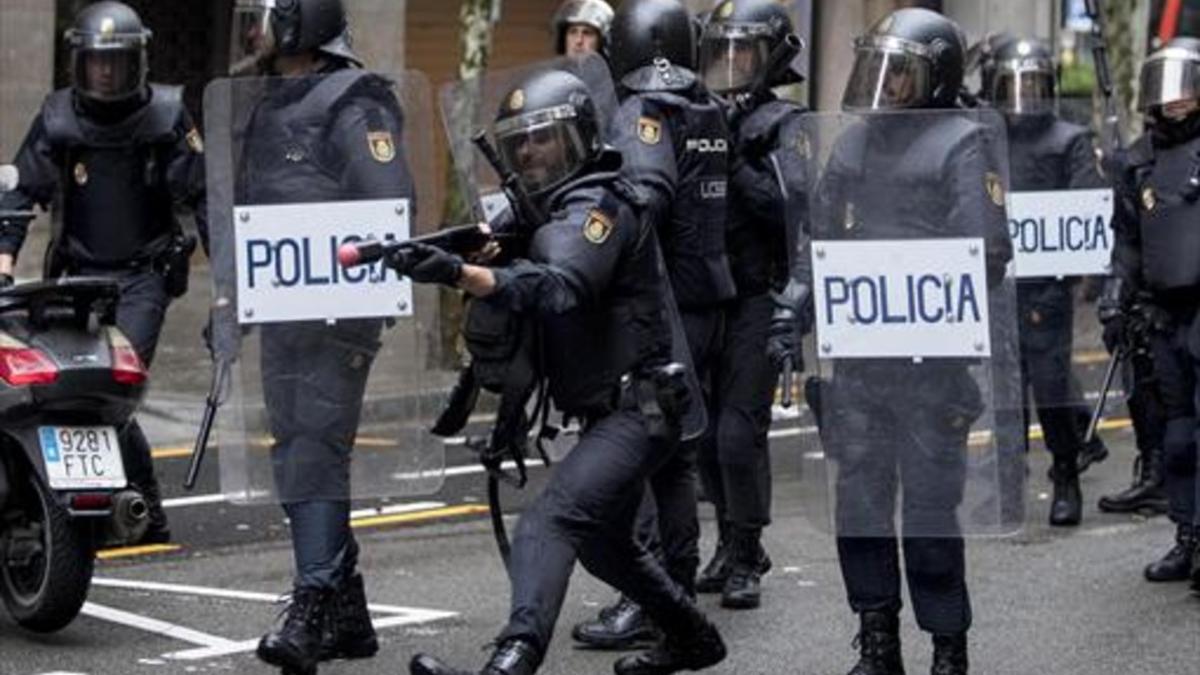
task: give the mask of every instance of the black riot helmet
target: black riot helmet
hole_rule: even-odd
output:
[[[65,32],[64,39],[70,51],[71,76],[73,89],[80,96],[90,101],[102,103],[124,102],[142,95],[145,90],[148,67],[147,48],[151,34],[135,11],[123,3],[107,0],[86,6],[76,17],[72,27]]]
[[[1172,103],[1200,99],[1200,39],[1189,37],[1176,37],[1150,55],[1143,64],[1141,71],[1139,94],[1139,109],[1145,112],[1153,112]]]
[[[990,95],[995,74],[997,52],[1009,43],[1017,39],[1010,33],[1004,32],[986,34],[979,42],[969,48],[966,57],[966,71],[968,75],[978,70],[980,78],[980,95],[985,97]]]
[[[240,74],[258,69],[271,58],[277,55],[294,55],[315,51],[336,57],[357,66],[364,65],[352,49],[348,20],[342,0],[236,0],[234,8],[233,31],[231,42],[231,73]]]
[[[578,77],[566,71],[547,69],[527,77],[503,98],[492,131],[501,160],[514,172],[532,197],[541,198],[583,172],[598,156],[602,149],[600,125],[595,106],[586,84]]]
[[[992,55],[992,73],[990,78],[990,88],[983,91],[984,95],[996,109],[1008,114],[1022,116],[1046,115],[1055,111],[1057,92],[1057,65],[1051,48],[1043,41],[1026,39],[1014,39],[995,50]]]
[[[678,0],[625,0],[616,11],[612,24],[610,53],[614,80],[620,81],[629,73],[640,68],[654,64],[659,59],[690,70],[695,70],[695,35],[690,14],[685,6]]]
[[[964,76],[965,41],[958,25],[938,12],[917,8],[896,10],[880,21],[866,34],[855,41],[856,60],[843,98],[843,108],[849,110],[871,110],[913,108],[954,108]]]
[[[770,66],[774,54],[794,32],[793,25],[785,7],[776,0],[724,0],[713,9],[703,29],[700,45],[699,67],[708,88],[715,93],[722,94],[745,91],[755,84],[764,69]],[[777,86],[800,82],[804,78],[789,65],[765,76],[771,79],[766,84]]]
[[[555,40],[554,45],[556,54],[565,54],[567,50],[567,34],[571,26],[579,25],[590,27],[599,35],[599,52],[607,55],[607,46],[614,14],[612,7],[604,0],[564,0],[552,21],[551,28]]]

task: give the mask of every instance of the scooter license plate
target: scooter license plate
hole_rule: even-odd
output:
[[[113,427],[56,427],[38,427],[41,449],[47,471],[49,485],[53,489],[68,489],[122,488],[128,485],[116,431]]]

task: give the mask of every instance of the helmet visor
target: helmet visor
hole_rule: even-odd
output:
[[[144,83],[145,67],[144,53],[140,47],[132,48],[122,46],[115,48],[81,48],[73,50],[72,59],[73,84],[76,90],[85,96],[100,101],[117,101],[125,99],[140,92]]]
[[[769,27],[759,24],[711,24],[705,29],[700,48],[700,69],[707,87],[715,93],[722,94],[747,90],[753,85],[761,70],[767,65],[771,52]]]
[[[565,105],[550,109],[535,111],[497,122],[494,131],[498,150],[503,162],[517,174],[524,188],[531,193],[540,193],[560,185],[582,168],[590,156],[590,148],[586,147],[576,123],[573,106]]]
[[[1002,66],[996,73],[992,83],[992,101],[996,108],[1002,112],[1017,115],[1037,115],[1053,112],[1055,108],[1054,75],[1042,69],[1031,69],[1007,67]]]
[[[1143,112],[1174,102],[1200,98],[1200,55],[1184,50],[1172,50],[1168,49],[1153,56],[1143,65],[1140,82],[1139,107]]]
[[[274,4],[273,0],[240,0],[235,7],[231,31],[230,50],[230,75],[260,74],[263,61],[274,53],[275,42],[271,27],[271,15]]]
[[[843,99],[843,108],[847,110],[882,110],[917,107],[927,102],[930,90],[930,60],[901,41],[890,41],[886,43],[870,41],[860,41],[856,49],[856,58]]]

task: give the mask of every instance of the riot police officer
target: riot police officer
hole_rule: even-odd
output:
[[[261,325],[262,392],[274,441],[271,450],[275,484],[292,533],[296,572],[290,605],[281,624],[262,638],[256,650],[259,658],[288,672],[315,674],[319,659],[371,657],[379,648],[367,608],[363,579],[357,570],[358,547],[350,527],[350,462],[371,364],[380,346],[382,319],[357,319],[328,324],[322,321]],[[390,80],[362,69],[363,63],[350,47],[347,16],[340,0],[292,0],[288,2],[244,2],[235,8],[233,62],[239,71],[272,76],[244,89],[254,95],[236,172],[235,199],[240,206],[415,197],[402,144],[402,114]]]
[[[186,290],[187,262],[196,240],[185,236],[173,212],[178,205],[191,208],[202,236],[205,224],[202,140],[182,102],[182,88],[147,83],[147,46],[152,34],[129,6],[105,0],[83,8],[65,35],[70,57],[71,86],[48,95],[15,160],[21,179],[15,191],[0,196],[0,210],[24,210],[36,203],[44,208],[61,196],[61,227],[56,228],[46,259],[45,275],[77,274],[106,276],[118,280],[121,292],[115,321],[128,337],[147,368],[153,359],[168,305]],[[150,526],[144,541],[164,542],[170,539],[148,441],[135,419],[120,434],[128,480],[144,494],[150,509]],[[0,219],[0,284],[11,285],[14,262],[26,237],[27,221]]]
[[[771,565],[761,543],[761,531],[770,523],[771,481],[768,437],[777,373],[784,361],[800,359],[793,331],[769,335],[776,300],[789,308],[804,298],[785,299],[783,291],[788,281],[789,251],[796,243],[789,233],[790,219],[797,217],[808,173],[796,142],[802,105],[775,97],[769,88],[803,81],[791,62],[800,46],[785,7],[771,0],[725,0],[714,8],[701,36],[700,70],[709,89],[725,100],[732,126],[732,153],[726,245],[738,295],[725,309],[725,326],[719,366],[714,373],[715,442],[706,446],[698,464],[705,491],[715,506],[719,531],[716,551],[696,582],[699,592],[720,592],[722,607],[751,609],[760,605],[760,577]]]
[[[495,268],[465,264],[459,256],[419,245],[403,272],[422,283],[436,282],[459,288],[498,311],[513,312],[536,322],[541,333],[541,354],[529,361],[541,364],[556,409],[583,421],[583,435],[518,524],[511,555],[512,607],[508,624],[497,639],[498,646],[481,673],[489,675],[528,675],[537,669],[545,656],[575,561],[640,604],[666,635],[654,650],[621,659],[614,667],[619,674],[666,673],[708,667],[722,660],[726,652],[718,633],[651,553],[634,538],[633,528],[647,477],[675,451],[677,423],[655,424],[645,411],[666,400],[665,411],[678,408],[674,378],[664,378],[672,347],[664,317],[673,311],[659,267],[655,233],[640,214],[641,202],[635,190],[619,178],[620,157],[605,147],[597,113],[587,86],[572,74],[551,70],[531,75],[505,96],[493,130],[502,160],[516,175],[545,222],[519,224],[531,239],[512,266]],[[418,654],[409,666],[413,675],[464,675],[431,657]]]
[[[556,54],[572,56],[590,53],[607,54],[609,34],[613,18],[613,10],[605,0],[564,0],[552,20],[551,28],[554,38],[554,46]]]
[[[612,24],[610,63],[622,102],[613,122],[613,142],[625,158],[624,174],[649,194],[649,210],[659,232],[665,264],[683,320],[692,362],[702,384],[719,357],[722,304],[735,296],[735,289],[725,250],[726,185],[728,176],[728,130],[721,108],[694,72],[696,55],[693,21],[685,6],[677,0],[635,0],[621,4]],[[691,594],[699,565],[696,458],[699,446],[712,441],[707,437],[684,443],[681,451],[650,477],[652,501],[648,500],[638,526],[645,544],[659,550],[673,579]],[[598,619],[576,625],[572,635],[577,641],[599,648],[622,648],[654,634],[643,613],[624,597],[602,610]],[[710,389],[706,384],[705,405],[709,403]]]
[[[965,576],[965,547],[957,509],[964,496],[969,428],[987,405],[970,369],[982,366],[967,359],[845,358],[834,362],[831,380],[822,382],[818,417],[826,453],[836,465],[837,550],[851,608],[860,616],[860,658],[851,675],[890,675],[904,673],[899,634],[901,558],[919,628],[933,635],[933,672],[946,675],[967,673],[967,635],[972,616]],[[953,114],[962,82],[965,48],[959,26],[939,14],[918,8],[894,11],[856,41],[856,59],[843,101],[843,109],[863,115],[838,137],[813,194],[812,239],[884,240],[964,236],[983,238],[989,284],[999,284],[1011,255],[1004,208],[1004,193],[989,129],[967,117]],[[902,526],[894,524],[899,489]],[[900,115],[890,112],[901,108],[919,112]],[[809,258],[801,255],[797,264],[807,267]]]
[[[985,100],[1006,116],[1011,188],[1015,191],[1045,191],[1095,188],[1103,185],[1088,129],[1057,118],[1057,67],[1050,47],[1036,40],[1013,38],[992,50]],[[1073,292],[1077,279],[1038,278],[1025,280],[1018,286],[1022,379],[1032,391],[1046,446],[1054,458],[1051,474],[1054,487],[1049,522],[1057,527],[1078,525],[1082,516],[1082,502],[1077,465],[1084,446],[1077,408],[1081,407],[1081,393],[1071,371],[1074,316]],[[1025,427],[1029,426],[1029,403],[1025,404]]]
[[[1197,384],[1200,373],[1200,317],[1200,238],[1194,225],[1200,210],[1200,189],[1195,178],[1200,174],[1200,92],[1195,88],[1200,69],[1200,39],[1183,37],[1174,39],[1147,59],[1142,68],[1139,107],[1147,114],[1148,130],[1131,148],[1117,186],[1116,245],[1113,256],[1114,273],[1121,283],[1117,289],[1124,320],[1141,320],[1151,325],[1150,348],[1167,423],[1164,435],[1164,468],[1169,517],[1176,525],[1176,544],[1164,557],[1145,568],[1146,579],[1157,582],[1187,580],[1197,551]]]

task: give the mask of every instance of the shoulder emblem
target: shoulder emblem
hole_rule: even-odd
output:
[[[377,132],[367,132],[367,139],[372,157],[379,163],[390,163],[395,157],[395,149],[393,137],[390,131],[381,131]]]
[[[77,162],[74,167],[73,172],[74,179],[77,185],[82,186],[86,185],[88,182],[89,176],[87,168],[82,162]]]
[[[638,119],[638,137],[644,144],[651,145],[657,145],[661,140],[661,122],[649,117],[643,116]]]
[[[593,209],[588,212],[588,216],[585,222],[583,230],[584,237],[590,242],[597,245],[602,244],[609,238],[614,226],[611,218],[605,213],[598,209]]]
[[[189,148],[196,154],[203,154],[204,150],[203,142],[199,132],[196,128],[192,128],[186,135],[185,139]]]
[[[997,207],[1005,207],[1005,190],[1000,176],[994,172],[987,172],[985,175],[985,188],[991,200]]]
[[[1152,187],[1147,186],[1142,189],[1141,196],[1142,205],[1143,205],[1146,211],[1153,211],[1157,203],[1156,193]]]

